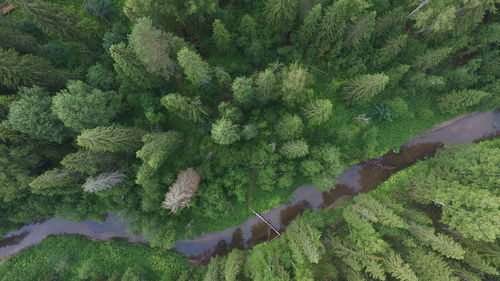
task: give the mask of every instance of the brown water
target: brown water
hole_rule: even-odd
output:
[[[495,111],[474,113],[456,118],[433,128],[423,135],[414,138],[400,148],[399,152],[391,151],[380,157],[349,167],[338,179],[338,184],[332,189],[328,191],[319,191],[312,185],[306,185],[299,188],[293,193],[293,198],[290,203],[271,210],[261,215],[282,232],[292,219],[307,209],[318,210],[329,206],[358,193],[372,190],[396,171],[403,169],[422,159],[433,156],[437,149],[442,146],[444,142],[457,143],[469,143],[500,135],[500,111]],[[89,220],[78,223],[56,218],[23,226],[20,230],[6,234],[0,242],[0,257],[9,256],[25,248],[38,243],[49,235],[58,234],[76,234],[99,240],[106,240],[112,237],[119,237],[124,238],[131,242],[145,242],[145,238],[132,236],[126,230],[126,222],[116,216],[109,215],[103,224]],[[192,260],[202,263],[206,262],[214,253],[224,253],[233,248],[248,249],[259,243],[274,239],[277,235],[261,220],[255,217],[238,226],[232,227],[219,232],[208,233],[191,240],[182,240],[178,242],[173,250],[183,254]]]

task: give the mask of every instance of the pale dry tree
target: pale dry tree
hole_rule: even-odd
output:
[[[180,209],[184,208],[189,204],[190,200],[195,194],[198,188],[200,181],[200,177],[197,173],[193,168],[188,168],[188,169],[180,171],[177,176],[175,183],[170,187],[168,192],[165,195],[165,199],[162,204],[162,208],[169,209],[173,213],[177,213]]]
[[[83,186],[85,192],[89,193],[93,193],[101,191],[107,190],[123,182],[125,175],[119,171],[113,172],[106,172],[102,173],[95,177],[88,178]]]

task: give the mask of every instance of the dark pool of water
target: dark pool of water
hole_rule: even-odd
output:
[[[298,188],[293,194],[293,198],[290,203],[271,210],[261,216],[282,232],[292,219],[307,209],[318,210],[332,205],[345,198],[349,198],[358,193],[372,190],[396,171],[403,169],[418,161],[432,156],[444,142],[457,143],[469,143],[500,135],[500,111],[495,111],[474,113],[456,118],[433,128],[424,134],[414,138],[400,148],[399,152],[391,151],[382,156],[350,167],[339,176],[337,185],[328,191],[319,191],[312,185],[306,185]],[[132,236],[126,229],[126,222],[114,215],[109,215],[103,224],[89,220],[82,222],[71,222],[66,220],[55,218],[26,225],[19,229],[4,236],[0,243],[0,257],[9,256],[25,248],[38,243],[50,234],[76,234],[99,240],[106,240],[112,237],[120,237],[132,242],[145,242],[145,238]],[[223,253],[233,248],[248,249],[259,243],[273,239],[278,235],[260,219],[256,217],[248,220],[241,225],[229,228],[219,232],[208,233],[194,239],[178,241],[173,250],[183,254],[192,260],[196,260],[202,263],[215,253]]]

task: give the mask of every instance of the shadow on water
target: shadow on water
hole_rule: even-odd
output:
[[[314,185],[305,185],[298,188],[293,194],[293,198],[290,203],[271,210],[262,215],[269,223],[282,232],[292,219],[307,209],[317,210],[329,207],[360,192],[367,192],[374,189],[394,173],[407,167],[418,161],[433,156],[438,148],[442,147],[445,142],[456,143],[469,143],[495,137],[500,135],[500,111],[491,111],[489,112],[480,112],[462,116],[438,125],[422,135],[414,138],[400,148],[399,152],[392,150],[380,157],[368,160],[350,167],[339,176],[337,185],[328,191],[317,190]],[[120,237],[132,242],[147,242],[142,236],[137,237],[130,234],[126,231],[126,222],[118,216],[109,215],[103,224],[89,220],[77,223],[55,218],[26,225],[22,227],[17,231],[6,234],[0,242],[0,257],[9,256],[25,248],[38,243],[49,235],[58,234],[77,234],[98,240],[107,240],[113,237]],[[219,232],[208,233],[191,240],[182,240],[178,242],[173,250],[186,255],[189,259],[197,264],[204,264],[214,255],[224,254],[234,248],[243,249],[248,249],[259,243],[274,239],[278,234],[259,218],[255,217],[238,226],[229,228]]]

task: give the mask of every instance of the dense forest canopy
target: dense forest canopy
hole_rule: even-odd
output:
[[[133,220],[132,226],[146,236],[153,247],[169,250],[176,241],[238,224],[250,216],[249,207],[263,212],[288,200],[292,191],[302,183],[314,183],[320,190],[334,188],[337,176],[350,164],[376,156],[438,123],[467,112],[500,108],[500,23],[497,11],[499,0],[203,0],[6,0],[0,7],[0,234],[26,223],[54,216],[77,220],[96,218],[107,212],[119,212]],[[244,276],[253,280],[487,280],[498,274],[499,142],[486,145],[447,148],[434,162],[415,171],[420,187],[406,182],[397,190],[409,205],[391,201],[392,195],[361,195],[336,214],[343,227],[326,226],[333,219],[295,220],[286,239],[251,253],[249,267],[241,271],[246,255],[237,251],[210,264],[204,280],[238,280]],[[442,208],[441,219],[432,221],[416,208],[437,203]],[[90,274],[98,261],[92,260],[80,279],[104,280]],[[290,251],[273,252],[273,245],[286,244]],[[130,268],[125,276],[141,275]],[[123,280],[142,280],[133,276]]]

